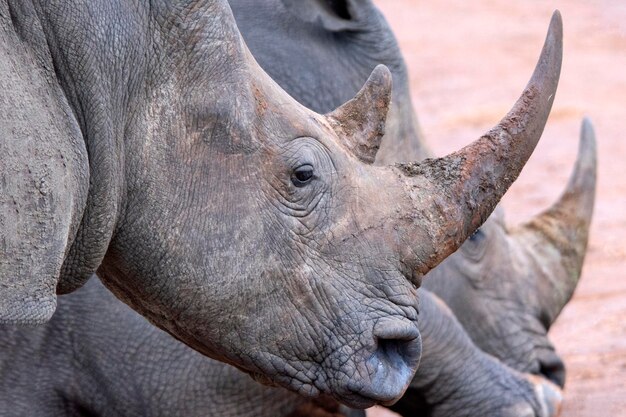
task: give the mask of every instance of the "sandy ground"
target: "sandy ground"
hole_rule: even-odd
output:
[[[569,368],[562,417],[626,416],[626,246],[623,241],[626,231],[626,89],[626,0],[540,0],[513,2],[509,0],[438,0],[430,2],[413,0],[377,0],[397,35],[409,67],[413,100],[426,138],[434,151],[441,154],[460,147],[477,138],[505,114],[521,92],[534,68],[553,9],[558,8],[564,19],[564,58],[561,80],[551,116],[540,144],[517,182],[505,197],[504,204],[510,224],[524,220],[551,204],[564,187],[575,157],[580,119],[586,114],[594,121],[599,146],[599,186],[590,246],[581,282],[573,300],[566,308],[551,331],[551,337]],[[369,415],[380,417],[390,414],[376,410]]]

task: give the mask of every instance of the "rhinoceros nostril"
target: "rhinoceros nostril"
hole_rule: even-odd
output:
[[[367,363],[370,374],[369,384],[358,388],[358,395],[371,399],[377,403],[388,406],[396,402],[405,391],[412,379],[417,367],[421,353],[421,341],[418,333],[417,337],[409,338],[403,336],[399,339],[388,339],[377,337],[376,342],[376,347]]]
[[[393,339],[379,339],[378,342],[377,354],[381,361],[391,364],[393,368],[400,368],[405,362],[406,354],[410,348],[410,341]]]
[[[421,354],[421,347],[419,331],[415,324],[405,319],[397,320],[383,320],[379,322],[374,330],[374,336],[376,339],[376,355],[382,363],[385,363],[392,368],[399,369],[410,367],[418,360]]]
[[[555,354],[553,353],[548,356],[539,360],[539,373],[563,389],[565,382],[565,366],[562,360]]]
[[[366,362],[369,375],[368,382],[357,384],[349,384],[349,390],[363,398],[367,398],[376,403],[387,405],[391,405],[400,398],[410,383],[418,366],[421,353],[421,338],[416,324],[407,318],[387,317],[377,321],[372,334],[374,344],[369,352]]]

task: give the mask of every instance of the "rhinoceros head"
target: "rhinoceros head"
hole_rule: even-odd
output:
[[[582,124],[578,159],[566,189],[560,198],[547,210],[526,223],[509,230],[504,221],[503,211],[499,208],[459,249],[430,274],[426,286],[446,300],[478,346],[519,370],[543,375],[563,387],[565,380],[565,368],[547,336],[548,330],[572,295],[579,279],[586,250],[595,194],[596,178],[596,154],[594,133],[590,122],[586,120]]]
[[[380,143],[391,92],[391,77],[386,67],[378,67],[355,98],[325,116],[311,112],[289,97],[255,65],[242,65],[240,83],[223,85],[217,94],[201,89],[201,75],[196,75],[196,84],[161,88],[142,125],[146,136],[129,153],[135,161],[129,173],[128,214],[119,227],[101,270],[106,285],[150,320],[201,352],[239,367],[265,383],[278,384],[308,396],[329,393],[343,403],[359,407],[395,401],[408,386],[420,358],[416,289],[422,276],[450,254],[484,221],[532,151],[542,131],[556,87],[559,72],[561,27],[558,15],[554,18],[538,67],[522,97],[501,123],[476,142],[448,157],[384,168],[372,165]]]

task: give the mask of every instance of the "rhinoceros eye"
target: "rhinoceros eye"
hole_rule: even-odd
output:
[[[480,228],[478,229],[476,229],[476,230],[469,238],[470,241],[475,242],[479,242],[484,237],[484,233],[482,232]]]
[[[297,167],[293,172],[291,178],[292,183],[297,187],[302,187],[309,183],[314,177],[314,171],[313,166],[308,164]]]
[[[489,241],[486,237],[486,233],[481,229],[477,229],[467,240],[462,246],[462,250],[464,257],[472,262],[478,262],[482,260],[487,248]]]

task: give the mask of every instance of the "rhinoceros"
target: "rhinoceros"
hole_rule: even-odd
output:
[[[391,94],[391,74],[384,66],[376,67],[357,96],[323,116],[291,99],[256,63],[242,39],[226,1],[197,0],[142,2],[134,0],[1,0],[0,9],[1,199],[0,319],[5,323],[32,324],[48,321],[56,306],[56,294],[75,291],[97,270],[105,285],[119,298],[161,328],[205,355],[233,365],[265,383],[279,385],[306,396],[328,394],[344,404],[360,407],[396,401],[411,381],[420,357],[416,289],[423,275],[456,249],[482,224],[520,171],[540,137],[557,88],[562,54],[560,16],[555,15],[536,70],[518,102],[499,124],[469,146],[444,158],[395,166],[372,166],[381,142]]]
[[[55,398],[72,396],[71,407],[88,404],[91,410],[119,410],[121,406],[127,414],[149,405],[154,414],[173,415],[201,410],[220,415],[247,413],[254,415],[280,415],[296,407],[311,406],[307,401],[284,392],[259,387],[227,367],[203,358],[166,338],[140,321],[133,314],[114,304],[102,290],[95,287],[85,290],[87,294],[84,299],[69,299],[46,333],[46,338],[58,340],[54,343],[60,350],[43,353],[45,358],[58,358],[49,361],[46,371],[59,374],[58,389],[38,392],[38,405],[54,403]],[[427,351],[406,400],[414,405],[417,398],[426,398],[432,413],[446,415],[451,410],[462,409],[471,415],[481,411],[492,416],[496,412],[519,415],[520,406],[535,415],[545,415],[536,400],[532,398],[532,388],[527,382],[512,374],[474,348],[457,328],[454,320],[433,300],[433,296],[425,291],[422,297],[422,330]],[[42,366],[31,358],[42,356],[34,353],[23,333],[14,332],[26,347],[18,348],[7,340],[4,351],[9,353],[6,362],[14,364],[9,369],[28,382],[30,372],[22,366]],[[81,352],[85,371],[78,372],[72,367],[63,366],[63,357],[73,356],[70,344],[66,339],[66,326],[74,329],[74,336],[83,340]],[[23,400],[24,391],[32,398],[27,382],[15,384],[19,377],[7,378],[13,382],[4,392],[11,388],[14,401]],[[110,345],[115,345],[124,353],[139,348],[143,354],[134,355],[130,364],[128,358],[113,349]],[[72,387],[64,382],[68,379],[95,381],[93,386],[87,381],[84,387]],[[450,400],[431,405],[448,390],[455,393]],[[98,385],[106,387],[107,395],[93,395]],[[82,313],[91,308],[95,309],[99,315],[96,319]],[[115,380],[128,380],[133,382],[117,387]],[[10,355],[15,350],[22,353],[21,360]],[[456,359],[462,355],[468,364],[460,365]],[[132,375],[137,368],[142,368],[139,377]],[[184,373],[191,369],[195,370],[188,379]],[[490,390],[489,382],[499,382]],[[473,390],[465,387],[472,380]],[[244,395],[249,401],[244,404],[241,399]],[[176,358],[176,363],[168,362],[171,357]],[[22,367],[14,367],[21,362]],[[131,324],[121,326],[122,322]],[[37,335],[40,330],[31,333]]]
[[[435,293],[447,303],[477,345],[519,371],[544,375],[562,387],[564,383],[564,366],[547,337],[548,329],[573,293],[581,270],[586,248],[595,194],[595,170],[586,170],[587,176],[578,179],[580,183],[544,214],[517,228],[505,226],[503,209],[499,208],[461,248],[428,274],[423,286]],[[282,87],[305,105],[320,112],[327,112],[355,93],[374,66],[383,63],[392,70],[394,81],[393,98],[384,136],[375,164],[383,165],[429,158],[433,156],[422,136],[411,100],[406,66],[392,31],[379,10],[368,0],[266,0],[260,3],[247,0],[230,0],[237,23],[253,54],[260,64]]]

